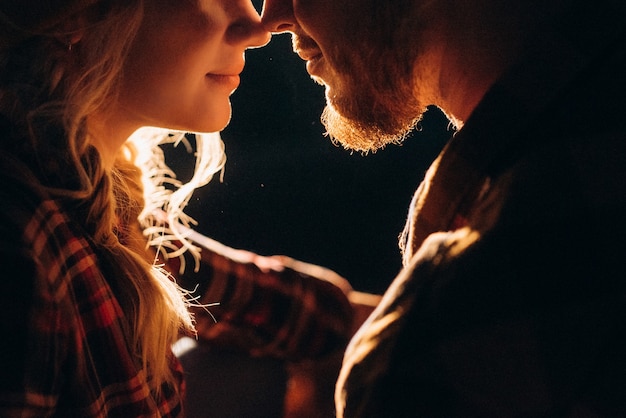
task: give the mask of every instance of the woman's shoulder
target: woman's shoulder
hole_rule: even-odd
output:
[[[0,184],[2,184],[0,191],[0,250],[4,253],[20,254],[31,259],[33,263],[38,264],[43,258],[49,262],[54,259],[61,261],[70,248],[77,246],[71,243],[82,242],[81,247],[88,247],[89,243],[82,237],[83,233],[72,221],[72,216],[66,210],[60,200],[52,198],[46,190],[30,172],[27,167],[18,160],[3,154],[0,158]]]
[[[37,183],[27,166],[9,153],[0,153],[0,183],[2,186],[0,189],[0,229],[2,240],[6,239],[7,228],[11,227],[20,229],[28,223],[30,219],[46,199],[45,194],[41,188],[37,187]]]

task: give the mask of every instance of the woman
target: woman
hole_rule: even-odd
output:
[[[249,0],[0,0],[0,202],[0,261],[6,268],[1,280],[5,290],[0,297],[0,328],[5,337],[0,346],[0,416],[123,417],[182,416],[183,374],[170,348],[181,333],[195,332],[188,297],[146,251],[135,222],[142,209],[138,171],[129,163],[142,152],[135,153],[132,144],[142,144],[141,139],[126,140],[142,126],[157,126],[181,131],[212,132],[221,130],[230,119],[229,96],[238,85],[245,49],[263,45],[270,40]],[[202,257],[214,266],[204,284],[201,302],[219,302],[225,319],[216,330],[204,325],[201,334],[254,353],[270,353],[299,356],[298,349],[307,345],[305,337],[286,339],[284,326],[272,314],[265,318],[250,312],[240,293],[261,288],[260,294],[280,293],[277,286],[263,288],[255,279],[263,273],[252,264],[241,264],[213,252]],[[350,320],[330,318],[351,313],[339,288],[286,268],[265,272],[272,280],[300,290],[283,293],[305,302],[289,301],[290,310],[281,321],[306,323],[328,337],[319,353],[348,337]],[[313,307],[322,297],[333,299],[317,321]],[[183,246],[190,245],[174,225],[170,225]],[[231,282],[236,275],[249,287],[242,290]],[[142,219],[159,218],[153,212]],[[216,285],[217,277],[227,284]]]

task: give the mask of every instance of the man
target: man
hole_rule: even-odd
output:
[[[626,253],[626,131],[621,122],[626,111],[626,7],[622,0],[577,1],[427,0],[265,0],[262,21],[271,32],[292,32],[294,49],[306,62],[311,77],[326,86],[327,107],[322,117],[330,136],[348,148],[367,152],[402,140],[430,104],[440,107],[459,129],[431,167],[413,200],[402,242],[405,266],[370,317],[355,335],[346,352],[336,391],[338,417],[385,417],[626,416],[626,284],[623,258]]]

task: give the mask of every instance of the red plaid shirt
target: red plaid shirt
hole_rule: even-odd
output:
[[[0,155],[2,188],[0,192],[0,263],[4,266],[0,296],[0,331],[3,336],[0,345],[0,417],[107,417],[173,417],[182,416],[183,379],[179,363],[172,354],[170,365],[180,379],[178,388],[164,387],[159,397],[150,391],[147,379],[127,343],[129,336],[125,328],[125,316],[112,288],[105,259],[98,257],[96,248],[57,202],[39,196],[17,181]],[[262,273],[254,264],[241,264],[204,251],[204,264],[200,275],[204,296],[201,302],[219,302],[219,306],[209,308],[218,322],[202,310],[197,313],[200,337],[258,355],[292,358],[320,356],[343,347],[349,336],[353,313],[344,292],[330,282],[287,268],[280,272]],[[325,275],[314,269],[313,274]]]
[[[102,270],[94,247],[79,229],[54,201],[44,200],[4,180],[1,194],[0,231],[2,238],[0,261],[5,268],[2,277],[3,291],[0,297],[0,321],[3,338],[0,348],[0,416],[7,417],[96,417],[113,416],[136,417],[176,417],[182,414],[180,389],[164,387],[160,397],[149,391],[147,376],[142,372],[138,360],[129,349],[124,314]],[[171,364],[182,384],[182,374],[178,363],[172,354]]]
[[[267,356],[297,360],[304,358],[319,358],[344,347],[351,336],[354,313],[343,287],[345,281],[332,271],[283,257],[283,270],[262,270],[252,263],[239,263],[221,255],[203,249],[200,272],[185,278],[189,285],[197,285],[202,296],[198,301],[202,304],[220,303],[212,307],[195,309],[196,329],[200,339],[210,340],[214,344],[249,353],[254,356]]]

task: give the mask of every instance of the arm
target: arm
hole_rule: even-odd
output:
[[[201,254],[201,266],[198,273],[187,273],[182,279],[188,289],[197,288],[198,302],[201,306],[195,308],[198,337],[220,345],[248,352],[254,356],[268,355],[292,360],[322,356],[345,346],[353,331],[354,310],[349,299],[352,289],[346,280],[330,270],[282,256],[264,257],[247,251],[231,249],[206,237],[191,234],[190,238],[203,247]]]

